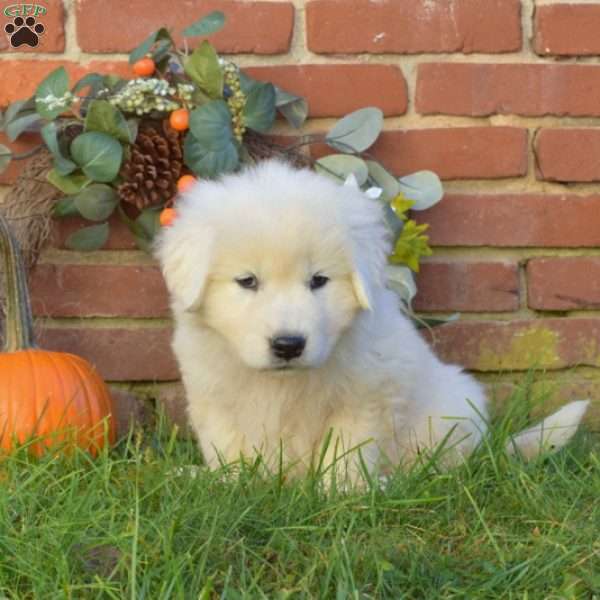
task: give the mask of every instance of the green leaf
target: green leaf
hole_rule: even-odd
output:
[[[82,169],[86,176],[95,181],[102,182],[112,182],[120,171],[123,155],[122,145],[114,138],[104,133],[94,132],[86,132],[75,138],[70,149],[72,158]]]
[[[183,35],[187,37],[204,36],[209,35],[218,31],[224,26],[225,20],[225,15],[220,11],[213,11],[207,15],[183,30]]]
[[[4,172],[9,165],[12,159],[12,153],[10,149],[4,145],[0,145],[0,173]]]
[[[9,105],[4,114],[4,127],[5,127],[16,118],[35,111],[35,97],[32,97],[27,100],[19,100]]]
[[[184,159],[185,163],[193,172],[199,176],[208,178],[215,177],[223,173],[234,171],[239,166],[239,156],[236,144],[231,140],[219,146],[210,147],[197,140],[193,135],[187,134],[184,144]]]
[[[91,89],[87,95],[90,96],[97,94],[99,91],[105,87],[105,77],[102,75],[94,73],[89,73],[79,80],[72,89],[72,93],[75,94],[89,87]]]
[[[223,100],[213,100],[202,106],[197,108],[190,113],[190,130],[195,139],[204,145],[209,149],[218,149],[227,146],[234,141],[231,118],[228,106]]]
[[[56,203],[53,209],[53,216],[57,218],[62,218],[79,215],[79,213],[75,205],[75,199],[72,195],[67,197],[63,198]]]
[[[41,133],[43,139],[46,145],[54,157],[54,169],[61,175],[68,175],[74,171],[77,167],[75,163],[63,156],[59,146],[58,137],[58,132],[59,130],[57,125],[54,121],[47,124],[42,128]]]
[[[300,128],[306,120],[308,113],[308,103],[304,98],[288,93],[276,86],[275,85],[276,97],[276,106],[279,111],[293,127]]]
[[[84,189],[73,199],[75,207],[80,214],[87,219],[94,221],[103,221],[109,218],[114,211],[119,202],[119,198],[114,188],[104,184],[92,184]]]
[[[65,242],[65,246],[71,249],[81,251],[92,251],[101,248],[107,241],[109,234],[109,227],[108,223],[101,224],[83,228],[75,232],[68,237]]]
[[[369,175],[375,184],[382,189],[382,194],[381,199],[385,202],[389,202],[399,194],[400,190],[400,186],[396,178],[391,174],[378,162],[369,160],[366,163],[368,167]]]
[[[383,127],[383,114],[381,110],[373,107],[360,109],[346,116],[337,122],[326,137],[326,142],[331,146],[344,152],[362,152],[366,150],[376,141]]]
[[[84,175],[80,174],[72,174],[64,176],[59,173],[54,169],[52,169],[47,176],[48,181],[62,192],[68,195],[77,194],[88,185],[92,182],[90,179]]]
[[[254,86],[247,96],[246,102],[243,111],[243,117],[245,125],[249,128],[258,132],[265,133],[269,131],[273,125],[276,113],[276,92],[274,86],[269,83],[263,83]]]
[[[35,130],[37,125],[41,124],[42,119],[38,113],[34,112],[30,112],[21,115],[7,123],[5,129],[8,139],[14,142],[21,134],[27,131]]]
[[[166,28],[161,28],[153,33],[130,53],[129,62],[131,65],[141,59],[149,53],[156,42],[163,40],[168,40],[173,44],[172,38],[169,32]]]
[[[443,187],[439,177],[434,173],[430,171],[419,171],[403,177],[399,179],[399,184],[400,192],[406,197],[414,202],[410,210],[424,210],[429,208],[438,203],[442,198],[444,194]]]
[[[315,166],[316,171],[333,177],[338,180],[344,182],[349,175],[353,174],[356,178],[358,185],[361,186],[366,182],[368,175],[368,170],[365,161],[355,156],[344,154],[333,154],[322,158],[316,161]]]
[[[216,99],[221,98],[223,93],[223,74],[218,60],[218,56],[215,50],[209,42],[203,41],[201,45],[187,58],[184,64],[184,68],[186,73],[200,88],[204,92],[210,97]]]
[[[64,67],[59,67],[47,76],[37,88],[36,97],[36,109],[39,115],[49,120],[56,118],[70,106],[70,103],[63,102],[57,108],[50,108],[44,101],[47,97],[51,97],[59,99],[63,98],[69,91],[69,82],[68,75]]]
[[[427,328],[431,328],[447,324],[453,322],[458,321],[460,317],[460,313],[455,313],[446,317],[420,317],[417,319],[413,319],[415,326],[419,329]]]
[[[400,298],[410,307],[413,300],[417,292],[417,288],[413,272],[408,267],[401,265],[392,265],[390,264],[385,266],[385,271],[387,279],[387,287],[397,293]]]
[[[125,143],[131,143],[130,132],[126,119],[120,111],[109,102],[105,100],[94,100],[89,105],[85,121],[85,130],[105,133]]]
[[[134,220],[127,216],[125,212],[120,207],[119,212],[120,216],[134,236],[136,243],[140,249],[150,252],[152,248],[152,244],[154,237],[160,228],[160,211],[151,208],[143,210],[138,217]]]

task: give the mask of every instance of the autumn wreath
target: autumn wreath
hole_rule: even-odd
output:
[[[292,127],[300,130],[309,111],[306,100],[267,82],[256,81],[231,62],[219,57],[213,46],[205,39],[191,52],[187,39],[208,36],[222,28],[225,20],[222,12],[214,11],[184,30],[184,49],[179,49],[167,28],[158,29],[130,54],[132,79],[92,72],[72,85],[63,66],[53,71],[40,83],[34,97],[11,104],[2,117],[2,127],[11,142],[25,132],[39,131],[42,139],[38,155],[23,172],[2,210],[13,221],[32,264],[48,232],[47,216],[60,218],[78,215],[93,223],[74,232],[66,241],[67,246],[80,251],[100,249],[109,238],[111,216],[115,213],[124,221],[140,247],[147,250],[162,222],[167,223],[178,192],[191,180],[211,178],[239,169],[242,165],[273,156],[312,168],[344,182],[350,176],[377,201],[385,204],[387,221],[395,242],[389,269],[390,283],[409,305],[416,290],[411,272],[418,270],[420,256],[431,254],[424,226],[409,218],[408,211],[429,208],[443,197],[439,177],[427,170],[397,178],[367,152],[383,129],[383,113],[375,107],[362,108],[339,120],[325,135],[297,135],[293,145],[281,146],[270,138],[278,114]],[[328,145],[334,153],[317,159],[311,157],[309,146],[319,143]],[[12,160],[26,157],[13,154],[8,146],[0,146],[0,171]]]

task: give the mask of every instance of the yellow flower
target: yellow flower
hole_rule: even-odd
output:
[[[413,220],[407,220],[397,242],[393,253],[388,260],[394,264],[402,263],[406,265],[415,272],[419,272],[419,261],[422,256],[430,256],[432,251],[428,244],[429,237],[422,233],[428,229],[428,224],[419,225]]]
[[[390,201],[390,205],[394,212],[398,218],[404,221],[408,218],[406,214],[414,204],[414,201],[408,199],[400,192],[397,196]]]

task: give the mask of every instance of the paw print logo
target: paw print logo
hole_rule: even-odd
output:
[[[37,23],[34,17],[30,16],[25,19],[19,16],[14,18],[12,23],[6,24],[5,31],[9,36],[11,46],[15,48],[25,45],[32,47],[37,47],[39,43],[39,37],[45,32],[45,28],[43,24]]]

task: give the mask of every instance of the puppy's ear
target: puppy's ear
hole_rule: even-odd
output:
[[[365,263],[361,264],[362,261],[354,259],[354,271],[352,272],[351,279],[355,295],[361,308],[365,310],[371,310],[373,305],[372,295],[372,291],[370,288],[368,272]]]
[[[176,223],[163,232],[158,240],[155,253],[159,260],[166,283],[171,296],[184,311],[193,311],[200,306],[206,281],[209,273],[214,242],[214,232],[207,227],[190,231],[185,229],[183,224]]]

